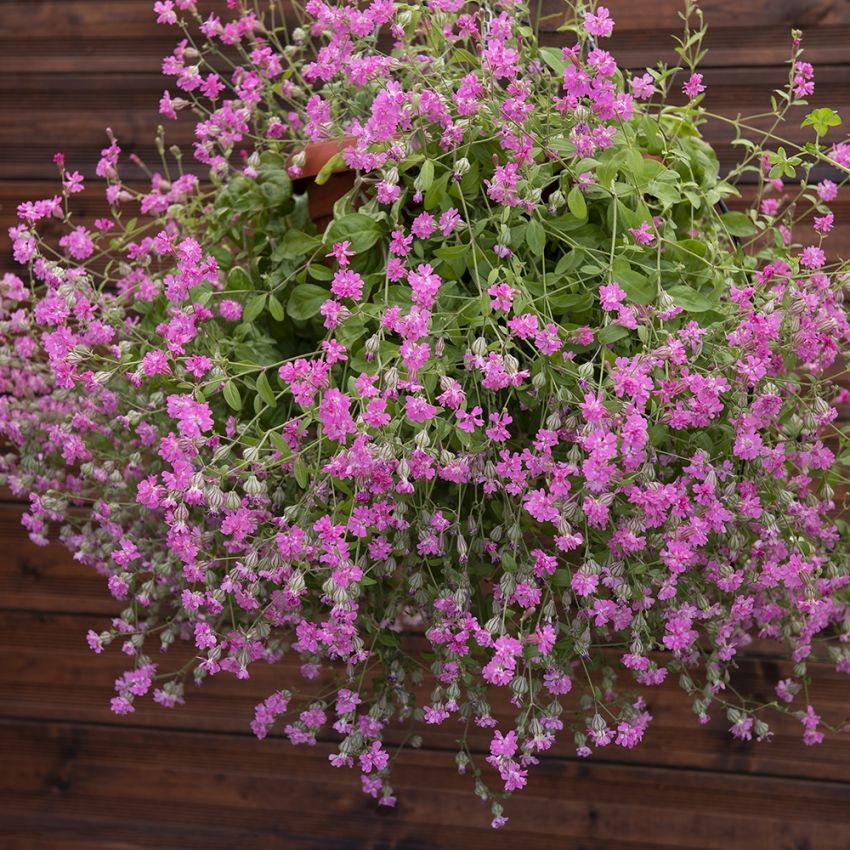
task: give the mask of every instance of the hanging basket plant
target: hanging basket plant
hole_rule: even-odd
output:
[[[797,34],[789,45],[789,84],[773,95],[775,130],[711,114],[698,66],[705,29],[696,5],[687,2],[677,64],[626,74],[603,46],[615,24],[605,7],[568,2],[563,9],[563,48],[539,47],[529,5],[519,2],[306,2],[294,27],[240,0],[220,19],[193,0],[156,2],[158,21],[187,31],[163,67],[170,80],[159,109],[166,118],[195,112],[198,178],[165,156],[144,192],[124,182],[119,140],[111,139],[96,170],[105,183],[111,214],[87,227],[71,215],[83,178],[58,156],[62,187],[55,197],[22,204],[12,236],[22,272],[2,279],[0,433],[16,450],[5,458],[5,482],[31,505],[24,522],[37,543],[54,527],[78,560],[99,572],[124,609],[108,631],[88,633],[94,652],[123,647],[131,662],[111,706],[126,715],[147,695],[166,708],[184,702],[184,680],[249,676],[254,664],[298,656],[302,674],[257,706],[253,729],[261,738],[276,726],[297,745],[328,732],[340,743],[332,765],[358,768],[366,794],[394,803],[383,730],[399,719],[453,730],[461,741],[456,762],[502,826],[501,793],[523,788],[530,768],[559,738],[572,741],[578,754],[638,744],[651,721],[647,698],[668,676],[679,680],[700,722],[724,713],[736,738],[766,740],[774,711],[793,713],[806,743],[818,743],[835,718],[821,718],[807,696],[808,662],[821,657],[850,672],[850,566],[840,497],[848,456],[835,405],[847,395],[829,380],[843,370],[850,331],[843,303],[847,266],[829,258],[830,204],[848,175],[850,144],[826,140],[841,120],[832,110],[804,108],[815,84]],[[728,687],[737,658],[754,638],[774,643],[792,664],[759,702]],[[708,119],[730,123],[741,158],[724,172],[699,131]],[[488,765],[471,764],[469,728],[488,730]],[[808,136],[800,146],[778,139],[782,121],[801,121]],[[182,669],[160,651],[185,641],[196,660]],[[40,234],[51,216],[67,225],[56,242]]]

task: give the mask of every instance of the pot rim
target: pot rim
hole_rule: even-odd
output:
[[[355,145],[357,137],[351,136],[345,136],[339,138],[323,140],[309,143],[301,149],[305,156],[305,161],[298,179],[315,177],[332,158],[343,151]],[[335,174],[353,170],[346,166],[334,171]]]

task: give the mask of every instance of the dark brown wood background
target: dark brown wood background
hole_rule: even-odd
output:
[[[97,658],[85,648],[85,631],[100,628],[115,609],[102,580],[82,569],[58,545],[40,549],[29,543],[19,521],[21,505],[0,503],[0,842],[1,850],[187,850],[233,850],[494,848],[610,850],[850,850],[850,736],[834,738],[820,748],[803,747],[797,721],[782,720],[770,745],[733,743],[721,716],[700,728],[674,683],[653,693],[650,707],[656,719],[644,744],[632,753],[612,749],[580,763],[564,745],[532,772],[529,787],[509,803],[510,825],[497,834],[489,830],[487,812],[470,794],[471,782],[453,771],[454,730],[426,730],[424,749],[402,755],[396,773],[399,807],[380,810],[359,792],[357,776],[326,764],[332,744],[299,750],[277,737],[258,743],[247,731],[254,704],[288,679],[287,665],[259,669],[249,683],[213,681],[197,692],[190,690],[187,705],[171,712],[145,706],[126,719],[111,715],[107,705],[124,660],[115,650]],[[177,31],[155,26],[151,0],[0,0],[0,272],[13,269],[6,233],[19,202],[55,192],[53,154],[63,150],[69,166],[91,177],[109,125],[125,150],[154,163],[160,58],[171,50]],[[711,30],[705,73],[710,107],[728,114],[766,110],[769,90],[784,83],[790,28],[800,27],[819,82],[815,105],[829,104],[850,119],[850,0],[705,0],[702,5]],[[622,65],[638,67],[672,55],[668,34],[676,29],[679,0],[608,0],[619,27],[612,44]],[[850,680],[825,670],[814,695],[831,721],[850,716]],[[752,653],[740,671],[746,686],[764,693],[787,665],[766,654]],[[850,218],[846,197],[837,205],[833,252],[850,255]],[[97,188],[77,198],[80,213],[92,218],[106,209]],[[711,125],[706,131],[727,164],[732,153],[725,129]],[[189,123],[169,128],[169,141],[185,144],[192,138]],[[803,138],[794,124],[787,134]]]

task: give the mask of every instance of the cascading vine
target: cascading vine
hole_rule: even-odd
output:
[[[808,700],[808,661],[825,658],[850,673],[850,567],[841,493],[849,456],[835,406],[850,399],[837,384],[850,331],[843,303],[848,268],[829,254],[833,202],[850,174],[850,143],[824,141],[841,120],[831,108],[800,112],[815,83],[796,32],[791,40],[787,87],[773,93],[772,122],[715,115],[705,108],[702,13],[687,0],[676,64],[626,74],[600,44],[615,28],[608,9],[571,1],[560,10],[565,48],[540,47],[529,5],[521,2],[310,2],[281,5],[229,0],[230,20],[204,13],[196,0],[155,2],[159,23],[181,27],[185,36],[162,66],[171,86],[159,104],[163,117],[197,116],[193,165],[159,139],[162,161],[143,187],[123,178],[120,145],[111,133],[96,172],[105,182],[110,214],[86,225],[72,211],[85,180],[56,155],[63,187],[55,197],[21,204],[12,237],[21,272],[0,283],[0,431],[9,448],[2,465],[7,486],[31,501],[24,522],[38,544],[53,526],[78,560],[98,571],[125,608],[107,631],[87,636],[95,653],[120,643],[131,667],[117,682],[113,710],[126,714],[146,694],[167,708],[183,702],[185,679],[250,675],[252,664],[299,656],[304,685],[289,680],[257,707],[252,729],[262,738],[278,723],[292,743],[313,744],[329,726],[340,743],[332,765],[360,768],[365,793],[394,803],[384,729],[401,718],[458,731],[458,769],[470,772],[498,827],[507,821],[490,774],[509,792],[523,787],[537,756],[570,734],[581,757],[605,746],[635,747],[651,720],[646,701],[667,676],[678,676],[700,722],[724,712],[736,738],[769,738],[771,711],[792,712],[808,745],[822,741],[824,724]],[[729,681],[739,655],[755,638],[777,643],[791,663],[767,702],[739,694]],[[352,171],[353,183],[323,234],[311,222],[304,188],[336,169]],[[725,177],[699,126],[712,119],[730,125],[740,157]],[[328,139],[347,140],[315,181],[303,175],[306,145]],[[474,762],[472,726],[490,730],[488,768]],[[800,119],[813,137],[803,146],[783,138],[782,123]],[[58,239],[43,225],[57,218],[65,228]],[[185,644],[181,662],[158,653]]]

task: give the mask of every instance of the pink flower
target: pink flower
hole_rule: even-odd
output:
[[[355,256],[355,252],[350,249],[351,244],[348,240],[340,242],[334,243],[331,252],[325,255],[328,257],[334,257],[339,265],[344,268],[350,264],[350,258]]]
[[[204,432],[209,431],[213,425],[213,420],[209,405],[205,402],[198,402],[192,396],[173,394],[167,397],[166,406],[168,415],[178,420],[180,433],[187,438],[200,438]]]
[[[615,22],[610,16],[609,10],[603,6],[599,6],[595,14],[588,12],[584,12],[584,29],[589,35],[597,37],[608,37],[612,34]]]
[[[814,227],[815,231],[823,235],[825,235],[833,229],[834,223],[834,216],[831,211],[823,216],[815,217],[814,222]]]
[[[557,522],[560,517],[560,511],[555,505],[555,498],[544,489],[540,489],[529,491],[525,496],[523,500],[526,511],[539,522]]]
[[[331,292],[338,298],[349,298],[356,301],[361,299],[364,282],[361,276],[357,272],[344,268],[340,268],[335,274],[331,284]]]
[[[594,339],[594,332],[590,327],[585,325],[578,328],[573,332],[573,340],[579,345],[586,346],[592,344]]]
[[[511,416],[507,413],[500,414],[498,413],[491,413],[489,417],[490,425],[485,432],[488,438],[495,442],[505,442],[511,437],[507,427],[513,421]]]
[[[147,376],[153,376],[158,374],[167,375],[171,373],[167,355],[162,350],[155,350],[147,353],[144,357],[141,364],[142,372]]]
[[[580,570],[573,573],[571,580],[571,586],[576,595],[580,597],[587,596],[595,592],[600,578],[597,574],[587,573]]]
[[[350,413],[351,399],[336,388],[331,388],[326,391],[319,406],[319,414],[324,430],[325,436],[337,442],[344,443],[348,434],[355,433],[357,429]]]
[[[219,306],[219,313],[222,318],[235,321],[241,318],[242,312],[242,305],[231,299],[224,299]]]
[[[174,4],[173,0],[158,0],[154,4],[154,12],[158,15],[156,23],[161,24],[173,25],[177,23],[177,15],[174,9]]]
[[[641,77],[637,76],[633,77],[630,83],[632,94],[637,100],[647,100],[651,98],[656,91],[652,76],[648,73],[644,73]]]
[[[78,226],[59,240],[59,245],[66,250],[73,259],[80,261],[84,260],[91,256],[94,252],[94,243],[90,236],[89,230],[82,226]]]
[[[453,207],[440,215],[439,225],[440,231],[444,237],[447,237],[460,227],[462,220],[457,210]]]
[[[650,232],[650,223],[647,221],[643,221],[638,228],[627,228],[635,240],[635,241],[644,246],[652,245],[655,240],[655,235]]]
[[[831,180],[825,179],[817,184],[817,193],[821,200],[825,202],[831,202],[838,196],[838,186]]]
[[[484,421],[480,416],[482,409],[480,406],[474,406],[470,412],[462,410],[456,410],[455,415],[458,420],[458,428],[469,433],[473,433],[477,427],[483,426]]]
[[[793,70],[794,74],[793,79],[793,93],[796,98],[806,98],[812,95],[815,88],[813,67],[810,63],[802,61],[797,61],[794,65]]]
[[[165,90],[159,102],[159,113],[164,116],[172,120],[177,120],[177,111],[184,108],[189,105],[189,101],[182,98],[173,98],[168,90]]]
[[[507,312],[511,310],[513,299],[518,293],[518,291],[505,283],[500,284],[494,284],[489,287],[487,292],[491,297],[491,309]]]
[[[490,751],[491,755],[510,758],[517,752],[517,733],[513,730],[509,731],[505,737],[500,731],[496,730],[490,744]]]
[[[433,418],[439,408],[427,402],[426,399],[420,396],[407,396],[405,402],[405,412],[408,419],[412,422],[419,423],[429,421]]]
[[[426,211],[417,216],[414,220],[411,226],[411,232],[420,239],[429,239],[435,228],[435,224],[434,217]]]
[[[432,309],[442,282],[440,276],[434,273],[430,264],[418,264],[416,271],[408,271],[408,281],[413,291],[412,299],[414,304],[424,309]]]
[[[761,210],[764,215],[774,217],[778,210],[780,201],[776,198],[766,198],[761,203]]]
[[[185,368],[190,374],[197,379],[201,379],[212,366],[212,361],[208,358],[202,355],[194,355],[186,359]]]
[[[66,192],[73,194],[84,191],[84,177],[77,171],[65,174],[63,185]]]
[[[800,258],[800,263],[801,267],[812,269],[817,269],[822,267],[826,261],[825,253],[822,249],[816,246],[809,246],[804,248]]]
[[[409,234],[405,235],[402,229],[395,229],[391,235],[389,248],[390,254],[400,257],[407,256],[411,251],[413,243],[413,236]]]
[[[401,196],[401,188],[399,185],[390,183],[387,181],[380,181],[376,187],[376,198],[379,204],[392,204]]]
[[[626,294],[616,282],[611,283],[600,287],[600,303],[603,309],[607,311],[615,310],[621,307],[622,301],[626,298]]]
[[[683,86],[682,91],[692,100],[699,94],[705,91],[706,87],[702,83],[702,75],[694,72]]]
[[[807,705],[806,712],[801,718],[801,722],[805,729],[804,736],[804,743],[808,746],[816,745],[822,743],[825,737],[823,732],[817,731],[817,728],[820,723],[821,717],[814,712],[813,706]]]

